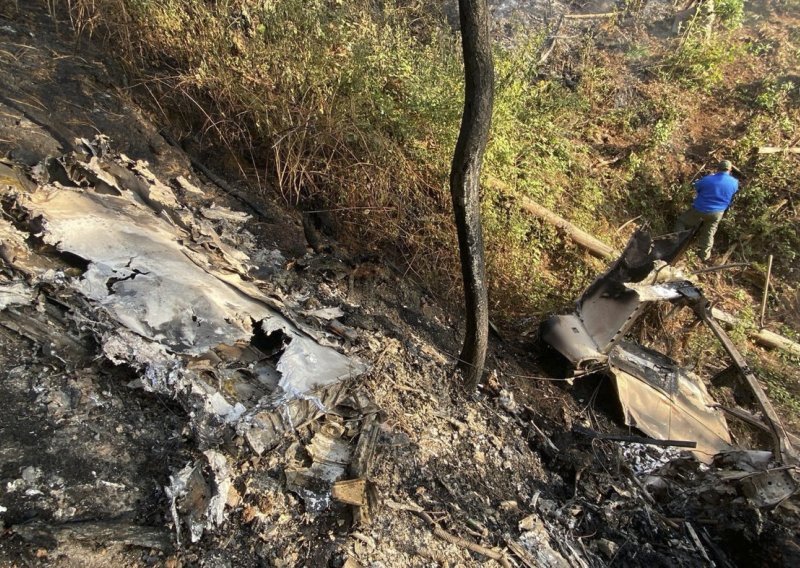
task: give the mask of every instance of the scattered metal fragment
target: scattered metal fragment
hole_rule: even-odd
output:
[[[251,215],[242,212],[234,211],[228,208],[216,206],[201,208],[200,213],[207,219],[217,221],[227,221],[237,223],[243,223],[250,219]]]
[[[189,181],[183,176],[176,176],[175,181],[179,188],[189,193],[201,196],[205,195],[204,191]]]
[[[181,536],[182,517],[186,519],[186,524],[189,530],[190,539],[192,543],[199,541],[202,536],[206,523],[205,518],[210,502],[210,490],[202,474],[200,466],[190,463],[178,472],[170,477],[170,485],[165,488],[166,495],[170,500],[170,508],[175,528],[178,546],[182,545]]]
[[[303,330],[270,307],[274,302],[241,277],[247,270],[242,253],[235,253],[219,244],[214,230],[189,216],[183,221],[193,235],[153,214],[170,210],[179,219],[180,206],[169,188],[155,177],[144,164],[118,157],[116,162],[101,161],[93,156],[83,170],[95,173],[94,180],[104,179],[104,187],[120,188],[117,192],[66,189],[47,186],[31,195],[21,196],[18,203],[32,216],[42,218],[43,239],[57,248],[86,260],[89,268],[71,284],[76,290],[105,307],[120,323],[139,336],[160,344],[177,354],[200,355],[219,345],[251,340],[254,333],[281,334],[283,352],[277,362],[279,392],[271,393],[273,400],[293,398],[365,371],[363,364],[315,341]],[[214,246],[210,251],[190,246],[194,239],[206,234]],[[205,211],[240,221],[246,218],[219,207]],[[143,198],[144,204],[129,196]]]
[[[178,542],[194,542],[226,521],[228,505],[237,501],[229,458],[219,449],[225,432],[241,434],[255,453],[264,453],[279,443],[285,434],[333,411],[349,416],[348,430],[332,419],[313,437],[308,449],[313,464],[306,470],[288,471],[289,486],[298,477],[324,480],[318,492],[321,510],[330,503],[330,485],[347,473],[360,419],[374,416],[374,404],[345,381],[366,371],[364,363],[341,352],[337,337],[324,330],[325,322],[344,313],[339,309],[315,312],[305,324],[280,298],[265,295],[251,279],[251,259],[225,241],[225,231],[232,232],[250,216],[221,207],[204,207],[198,214],[182,206],[169,187],[156,177],[146,163],[111,154],[105,139],[79,141],[88,154],[74,153],[36,168],[41,184],[19,182],[15,168],[7,170],[14,187],[4,193],[22,227],[27,223],[38,240],[52,247],[46,259],[30,247],[31,237],[4,219],[0,220],[0,256],[15,280],[0,276],[0,306],[2,325],[31,339],[55,357],[75,350],[78,360],[97,355],[83,348],[80,339],[61,333],[56,342],[50,337],[54,319],[81,318],[79,327],[110,362],[135,368],[139,376],[129,385],[173,397],[190,414],[190,426],[204,457],[174,473],[166,489]],[[15,309],[38,300],[34,318]],[[58,255],[69,261],[69,272],[52,263]],[[193,192],[186,180],[177,180],[182,190]]]
[[[726,422],[719,406],[712,401],[702,380],[662,354],[623,339],[652,302],[666,301],[691,307],[699,320],[706,324],[720,342],[759,403],[772,436],[774,457],[784,464],[796,464],[800,459],[778,417],[755,376],[731,340],[712,316],[709,303],[698,288],[671,266],[683,253],[692,235],[691,231],[651,239],[645,231],[637,230],[620,257],[585,292],[579,300],[574,314],[552,317],[542,325],[542,338],[563,355],[577,369],[601,369],[614,379],[627,424],[638,428],[654,438],[696,441],[697,445],[693,452],[699,460],[710,463],[714,455],[731,449],[731,441]]]
[[[692,451],[701,461],[710,462],[714,455],[731,447],[731,440],[723,414],[711,406],[711,399],[701,379],[692,373],[682,369],[673,361],[664,355],[628,342],[621,342],[611,350],[609,358],[609,371],[613,377],[625,417],[625,422],[661,440],[673,439],[696,442],[696,446]]]
[[[740,483],[746,497],[756,506],[760,508],[776,506],[799,492],[800,486],[796,477],[790,469],[780,468],[751,474],[741,478]]]

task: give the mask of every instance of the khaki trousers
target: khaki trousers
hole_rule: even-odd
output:
[[[721,219],[723,218],[724,211],[709,213],[704,213],[691,208],[680,216],[677,220],[673,231],[678,232],[699,226],[699,230],[696,234],[701,260],[708,260],[710,256],[714,241],[714,237]]]

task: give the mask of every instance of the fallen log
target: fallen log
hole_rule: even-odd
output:
[[[748,336],[753,340],[759,344],[766,347],[778,349],[794,355],[800,356],[800,344],[792,340],[766,329],[752,330],[748,332]],[[712,308],[711,313],[714,318],[729,327],[733,327],[739,324],[739,321],[732,315],[717,308]]]
[[[522,196],[518,201],[521,209],[535,217],[557,227],[574,242],[585,249],[596,258],[606,259],[615,258],[619,253],[614,248],[599,240],[553,212],[530,199]],[[800,357],[800,343],[765,329],[748,331],[748,336],[757,343],[765,347],[777,349]],[[740,323],[735,317],[717,308],[712,308],[712,316],[727,326],[732,327],[736,326]],[[512,192],[501,180],[491,180],[490,184],[502,192],[508,194]]]
[[[616,251],[611,247],[587,233],[551,211],[528,198],[522,198],[520,201],[521,208],[528,213],[548,223],[557,227],[561,230],[573,241],[584,248],[592,255],[602,259],[606,259],[616,255]]]
[[[800,147],[780,147],[764,146],[757,149],[757,154],[766,154],[787,153],[800,154]]]
[[[57,545],[79,541],[89,541],[98,545],[109,547],[115,545],[133,546],[164,551],[170,551],[173,547],[170,534],[161,527],[154,527],[131,524],[124,521],[113,520],[109,521],[82,521],[59,524],[37,521],[11,526],[10,532],[19,535],[23,540],[44,545]]]

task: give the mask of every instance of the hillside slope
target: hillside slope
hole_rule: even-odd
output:
[[[461,392],[451,372],[460,337],[458,315],[413,276],[417,261],[397,266],[381,248],[355,247],[344,216],[300,215],[279,191],[255,193],[225,167],[224,151],[202,138],[179,148],[161,134],[149,104],[139,107],[118,61],[84,36],[80,48],[63,18],[57,30],[44,5],[36,4],[0,24],[0,149],[2,170],[0,236],[0,389],[5,406],[0,419],[0,563],[5,565],[94,566],[479,566],[491,561],[514,566],[707,565],[709,558],[738,565],[796,565],[799,518],[796,495],[777,506],[754,502],[737,482],[717,476],[743,466],[737,461],[709,470],[680,452],[593,438],[586,431],[632,435],[618,420],[617,402],[608,381],[591,375],[570,386],[541,369],[552,360],[526,337],[507,332],[493,340],[490,377],[476,395]],[[367,370],[299,398],[269,398],[267,380],[298,337],[364,363]],[[553,265],[548,274],[551,298],[563,305],[603,266],[540,226],[543,257],[570,257],[581,272],[565,275]],[[178,305],[211,282],[229,298],[251,297],[252,317],[221,322],[235,307],[200,302],[163,326],[162,313],[121,310],[138,295],[144,306]],[[347,469],[347,480],[366,479],[370,488],[362,508],[330,498],[330,487],[313,479],[321,464]],[[700,368],[721,364],[706,336],[680,333],[673,347]],[[171,262],[147,264],[146,253],[180,250],[185,287],[148,287]],[[272,416],[283,427],[273,447],[261,446],[243,419]],[[253,319],[268,307],[303,332],[278,334]],[[241,338],[207,349],[207,319]],[[438,202],[437,223],[446,217],[440,189],[427,186],[431,196],[414,214]],[[657,319],[637,331],[640,337],[665,340]],[[712,275],[703,284],[728,297],[731,283]],[[356,467],[350,457],[370,442],[375,456]],[[198,163],[213,164],[224,177],[219,184],[198,170]],[[100,205],[117,216],[98,229]],[[448,263],[436,256],[424,260],[445,273]],[[417,252],[439,251],[442,243],[433,239]],[[128,255],[149,236],[158,244]],[[80,221],[61,230],[59,214]],[[790,388],[780,374],[771,393]],[[743,442],[763,443],[757,434],[741,434]],[[316,252],[307,240],[310,232],[319,240]],[[186,122],[202,124],[192,110]],[[507,328],[533,326],[530,319]]]

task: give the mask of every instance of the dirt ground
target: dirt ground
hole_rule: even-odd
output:
[[[705,566],[709,565],[790,566],[800,564],[797,497],[770,508],[754,507],[741,492],[683,453],[641,445],[621,444],[580,434],[579,427],[627,434],[609,381],[595,376],[569,385],[548,373],[552,355],[535,346],[535,338],[492,337],[489,380],[475,396],[466,396],[452,375],[459,344],[459,319],[380,259],[354,258],[323,235],[320,252],[311,252],[300,216],[261,196],[256,203],[259,213],[198,173],[183,150],[170,144],[128,96],[123,76],[104,58],[101,47],[76,42],[64,21],[57,30],[44,5],[35,4],[19,14],[0,16],[0,154],[3,158],[2,216],[22,234],[33,262],[57,275],[39,284],[37,301],[0,310],[0,566],[375,566],[476,566],[494,562],[514,566]],[[152,173],[164,181],[182,176],[201,190],[197,195],[175,190],[180,206],[194,216],[213,205],[251,215],[236,231],[218,221],[221,242],[261,261],[249,278],[263,293],[309,310],[338,307],[345,335],[336,339],[336,348],[368,363],[369,371],[345,382],[347,392],[364,394],[376,410],[353,415],[340,411],[319,415],[285,433],[275,447],[258,454],[239,431],[215,423],[214,436],[205,437],[194,408],[183,398],[136,388],[146,373],[134,364],[116,364],[103,352],[105,334],[121,326],[101,307],[68,286],[86,273],[86,261],[47,244],[12,196],[33,191],[34,183],[9,177],[13,171],[31,175],[39,163],[77,151],[97,134],[108,136],[114,153],[149,162]],[[317,434],[338,427],[353,448],[364,434],[372,416],[377,427],[375,454],[366,471],[370,492],[369,506],[357,507],[335,500],[320,508],[288,475],[313,461],[309,448]],[[171,492],[186,465],[196,464],[213,492],[227,483],[222,518],[196,542],[187,541],[187,516],[194,514],[190,496],[182,497],[173,515]],[[1,283],[25,279],[2,250]],[[229,473],[222,475],[208,455],[222,455]]]

